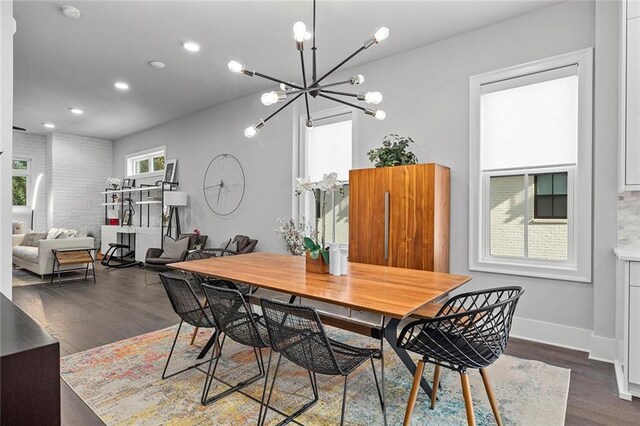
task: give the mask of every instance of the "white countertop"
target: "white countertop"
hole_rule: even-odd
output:
[[[640,261],[640,249],[632,248],[614,248],[614,252],[619,259],[625,261]]]

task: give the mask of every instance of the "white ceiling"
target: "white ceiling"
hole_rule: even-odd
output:
[[[311,1],[216,1],[202,2],[180,1],[68,1],[83,12],[80,20],[74,20],[64,17],[59,10],[65,0],[52,2],[16,1],[13,8],[18,30],[15,36],[14,124],[35,133],[45,133],[42,123],[52,121],[60,132],[113,139],[274,86],[263,80],[228,73],[226,65],[232,58],[265,73],[295,81],[299,79],[299,63],[291,28],[294,21],[303,20],[311,27]],[[317,39],[319,74],[326,70],[355,50],[381,26],[390,27],[390,38],[359,55],[349,65],[364,63],[521,15],[549,5],[556,1],[367,1],[320,1],[318,5]],[[181,42],[188,39],[198,41],[202,46],[200,53],[190,53],[181,48]],[[132,89],[125,93],[114,90],[113,83],[117,80],[127,81]],[[161,60],[168,66],[162,71],[152,69],[146,63],[151,60]],[[68,111],[69,107],[81,108],[86,113],[76,117]]]

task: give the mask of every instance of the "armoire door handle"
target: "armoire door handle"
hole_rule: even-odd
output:
[[[384,198],[384,260],[388,260],[389,254],[389,229],[390,207],[390,193],[385,191]]]

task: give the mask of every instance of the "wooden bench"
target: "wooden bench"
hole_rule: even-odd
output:
[[[95,273],[95,260],[91,252],[94,248],[69,248],[67,249],[54,249],[52,250],[54,257],[51,279],[51,285],[53,282],[55,273],[57,272],[59,285],[61,285],[61,268],[63,267],[79,265],[85,265],[85,275],[84,279],[87,279],[90,264],[92,268],[92,273],[94,284],[96,280]],[[64,271],[74,270],[65,268]]]

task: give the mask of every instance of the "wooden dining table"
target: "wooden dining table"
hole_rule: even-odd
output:
[[[297,297],[305,298],[380,315],[381,319],[377,335],[372,333],[372,337],[384,338],[408,369],[412,376],[415,372],[416,365],[404,349],[397,346],[398,326],[401,320],[410,316],[417,310],[427,304],[441,299],[470,280],[468,276],[349,262],[346,275],[337,276],[306,271],[304,257],[261,252],[248,254],[198,260],[168,264],[170,268],[246,284],[291,295],[290,303]],[[421,387],[431,397],[431,386],[422,378]]]

